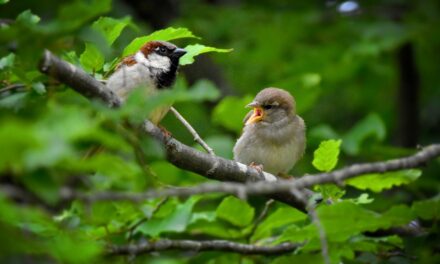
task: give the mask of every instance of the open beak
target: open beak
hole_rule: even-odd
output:
[[[262,107],[257,103],[255,102],[253,102],[247,105],[249,107],[253,107],[253,113],[249,119],[247,120],[246,125],[256,123],[262,120],[264,116],[264,111]]]
[[[173,57],[179,58],[186,54],[188,52],[185,49],[181,48],[176,48],[173,52],[173,54],[172,52]]]

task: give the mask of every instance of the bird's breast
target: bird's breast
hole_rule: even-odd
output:
[[[117,95],[124,99],[125,99],[132,90],[139,87],[144,87],[148,90],[153,90],[154,84],[151,78],[151,73],[148,68],[140,64],[129,66],[123,66],[113,73],[107,81],[107,86],[110,90],[114,91]]]

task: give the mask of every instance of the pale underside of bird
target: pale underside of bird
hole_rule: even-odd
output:
[[[162,41],[150,41],[140,48],[141,49],[133,55],[126,57],[122,61],[117,67],[115,71],[108,79],[106,84],[107,88],[113,91],[124,101],[134,89],[141,89],[145,92],[147,96],[156,93],[161,89],[170,88],[174,82],[176,77],[180,57],[186,53],[185,49],[178,48],[174,45],[170,43]],[[153,123],[158,124],[168,111],[171,105],[166,105],[154,110],[150,115],[149,118]]]
[[[277,175],[286,175],[303,155],[306,145],[305,128],[305,124],[302,118],[296,114],[296,109],[294,98],[286,91],[276,88],[266,88],[260,92],[248,106],[254,109],[246,115],[244,120],[245,124],[242,135],[237,141],[233,149],[234,155],[234,159],[239,162],[246,164],[262,165],[264,171]]]

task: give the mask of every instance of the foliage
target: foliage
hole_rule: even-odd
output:
[[[297,102],[297,111],[306,121],[308,129],[308,144],[306,156],[293,170],[294,175],[331,171],[349,164],[401,157],[414,151],[394,146],[399,133],[394,112],[398,75],[395,56],[401,45],[409,41],[415,44],[421,80],[421,144],[438,141],[439,97],[438,52],[440,37],[437,27],[440,10],[436,1],[427,1],[423,4],[412,3],[405,18],[392,20],[374,16],[366,3],[365,15],[346,16],[336,13],[336,8],[314,3],[277,1],[242,1],[242,7],[223,5],[213,6],[205,1],[191,0],[181,4],[181,14],[170,27],[154,31],[121,1],[100,0],[48,1],[0,1],[0,159],[0,263],[36,262],[83,263],[133,262],[140,263],[317,263],[323,262],[317,228],[306,213],[278,202],[259,220],[266,201],[265,197],[250,197],[246,200],[224,195],[203,195],[186,198],[150,199],[137,203],[122,201],[88,203],[62,200],[59,192],[65,186],[89,193],[104,191],[139,192],[165,186],[181,187],[209,181],[199,175],[176,168],[164,160],[164,151],[158,143],[138,132],[135,126],[157,106],[173,103],[220,157],[231,158],[232,146],[242,130],[242,120],[248,111],[245,107],[259,90],[267,86],[278,86],[292,92]],[[320,185],[314,189],[325,202],[315,208],[326,234],[332,263],[361,263],[408,262],[415,256],[420,264],[438,262],[437,246],[440,206],[438,178],[439,164],[436,160],[428,168],[367,175],[348,180],[346,186]],[[37,64],[44,49],[48,49],[99,79],[105,79],[123,56],[131,54],[147,41],[155,39],[171,41],[189,51],[181,60],[183,72],[192,67],[202,73],[206,64],[198,65],[198,56],[210,52],[209,59],[219,66],[214,75],[226,82],[190,79],[190,74],[181,73],[173,89],[147,98],[139,91],[135,92],[120,109],[110,109],[98,102],[91,102],[59,83],[38,72]],[[301,242],[299,249],[283,256],[248,256],[217,252],[196,252],[182,254],[174,251],[140,255],[133,259],[105,255],[109,245],[119,245],[162,238],[214,240],[222,239],[259,245],[273,245],[283,242]],[[386,234],[378,237],[370,236],[371,232],[408,225],[419,218],[424,232],[415,238]],[[189,145],[194,145],[192,138],[170,114],[162,123],[175,137]],[[233,87],[233,93],[228,93],[228,86]]]

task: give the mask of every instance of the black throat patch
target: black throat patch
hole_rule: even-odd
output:
[[[171,58],[171,64],[170,69],[159,74],[155,76],[155,83],[157,88],[160,89],[165,89],[170,88],[173,84],[176,78],[179,61],[180,60],[176,59]]]

